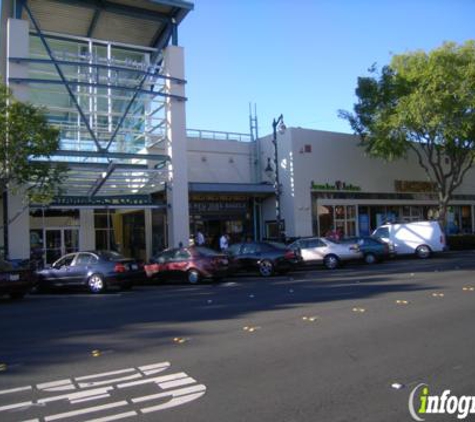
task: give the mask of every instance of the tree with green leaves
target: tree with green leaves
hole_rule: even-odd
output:
[[[347,119],[355,133],[359,136],[362,146],[370,156],[379,157],[390,161],[407,157],[410,150],[414,153],[429,179],[436,187],[438,198],[439,221],[445,226],[445,219],[448,207],[456,189],[461,185],[468,170],[473,166],[475,155],[475,41],[468,41],[463,44],[445,43],[440,47],[428,53],[420,51],[393,56],[389,65],[383,67],[380,72],[374,65],[370,70],[371,76],[358,78],[356,93],[358,100],[352,113],[340,110],[340,116]]]
[[[26,206],[31,202],[45,204],[50,202],[64,178],[66,168],[61,165],[53,165],[47,161],[51,154],[59,149],[59,131],[49,124],[43,110],[30,104],[16,100],[6,86],[0,84],[0,192],[5,202],[7,192],[21,192],[24,197]],[[9,216],[4,221],[3,227],[16,217]]]

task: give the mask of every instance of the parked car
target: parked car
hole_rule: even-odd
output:
[[[446,248],[445,236],[438,222],[436,221],[422,221],[399,224],[386,224],[379,227],[373,232],[372,236],[388,243],[396,255],[413,254],[422,259],[428,258],[434,252],[444,251]]]
[[[296,262],[296,257],[295,252],[284,245],[276,242],[245,242],[231,245],[226,252],[230,260],[230,268],[232,272],[245,271],[258,271],[262,277],[267,277],[276,273],[283,274],[287,272],[293,268]]]
[[[43,290],[56,287],[85,287],[92,293],[100,293],[104,292],[111,287],[117,287],[123,289],[127,289],[131,288],[134,282],[144,277],[144,270],[140,263],[133,259],[126,258],[116,252],[110,251],[86,251],[66,254],[51,265],[37,272],[38,278],[38,289]]]
[[[357,244],[362,254],[364,261],[368,264],[373,264],[379,261],[379,262],[390,257],[390,248],[388,244],[376,238],[371,237],[367,236],[361,237],[353,237],[347,238],[340,240],[340,244]]]
[[[195,284],[205,279],[211,279],[218,280],[228,274],[228,258],[224,255],[204,246],[189,246],[191,247],[174,248],[165,250],[154,257],[149,264],[144,266],[147,277],[160,280],[185,280],[191,284]]]
[[[35,281],[35,273],[27,266],[3,260],[0,260],[0,296],[7,295],[12,299],[21,299],[34,287]]]
[[[358,260],[362,259],[363,255],[357,243],[341,243],[325,238],[313,237],[311,238],[301,238],[292,243],[289,247],[294,250],[298,257],[300,262],[305,265],[318,264],[322,264],[329,269],[334,269],[338,267],[342,261]]]

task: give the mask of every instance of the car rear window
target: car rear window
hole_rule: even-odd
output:
[[[199,247],[195,247],[195,251],[200,255],[205,256],[215,256],[219,255],[219,253],[209,248],[201,246],[197,246]]]
[[[267,242],[263,245],[269,245],[273,248],[282,249],[287,249],[287,246],[280,242],[270,241],[268,242]]]
[[[126,258],[122,255],[114,251],[101,251],[96,253],[104,259],[110,261],[117,261],[125,259]]]

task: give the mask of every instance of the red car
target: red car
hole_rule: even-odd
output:
[[[144,267],[147,277],[162,280],[168,280],[185,279],[188,283],[195,284],[204,279],[212,279],[217,280],[227,275],[228,271],[228,259],[226,256],[206,247],[198,246],[168,249],[158,254]]]

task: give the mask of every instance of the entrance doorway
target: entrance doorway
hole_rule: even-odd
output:
[[[45,238],[44,248],[45,264],[51,264],[63,255],[69,253],[79,251],[79,229],[67,228],[48,228],[44,230],[44,240]]]

